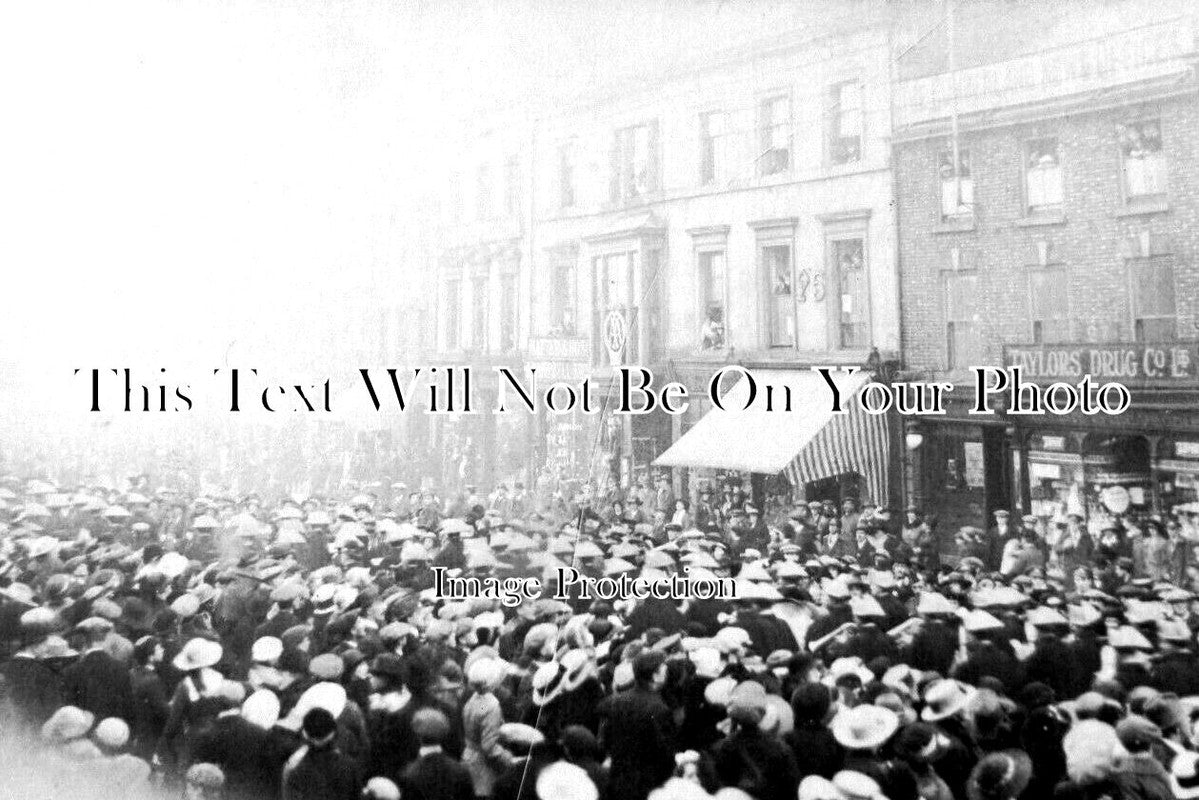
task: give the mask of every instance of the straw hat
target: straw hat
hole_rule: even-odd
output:
[[[949,679],[943,679],[934,682],[927,687],[924,694],[925,707],[920,715],[923,720],[929,722],[934,722],[949,718],[965,709],[972,695],[972,691],[968,690],[965,686],[957,681]]]
[[[892,710],[872,705],[863,705],[850,709],[844,710],[833,719],[830,727],[836,741],[848,750],[871,750],[882,746],[893,736],[900,724],[899,717]]]
[[[584,769],[574,764],[562,760],[550,764],[542,769],[538,775],[535,784],[536,794],[539,800],[598,800],[598,790]]]
[[[172,662],[173,666],[182,672],[188,672],[198,669],[212,667],[222,659],[223,649],[219,643],[204,638],[192,638],[176,656]]]

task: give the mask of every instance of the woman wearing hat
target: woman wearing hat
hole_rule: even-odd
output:
[[[504,722],[499,701],[494,692],[504,677],[504,663],[495,658],[480,658],[470,665],[466,675],[471,693],[462,711],[464,734],[463,762],[471,774],[475,796],[479,798],[491,798],[496,778],[513,760],[499,744],[499,731]]]
[[[224,650],[218,642],[197,638],[189,641],[173,660],[172,665],[184,675],[170,701],[168,716],[155,756],[170,769],[190,763],[191,740],[204,724],[216,716],[223,706],[219,693],[226,679],[213,668],[221,659]]]

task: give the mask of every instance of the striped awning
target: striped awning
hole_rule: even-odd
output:
[[[888,501],[888,469],[890,449],[886,415],[866,414],[857,404],[857,395],[870,378],[870,373],[829,373],[844,403],[845,413],[833,413],[832,392],[823,375],[810,371],[760,370],[751,372],[758,393],[746,409],[750,383],[743,379],[721,397],[725,410],[714,408],[655,461],[655,465],[734,470],[766,474],[783,474],[794,486],[847,473],[862,474],[870,500],[881,504]]]

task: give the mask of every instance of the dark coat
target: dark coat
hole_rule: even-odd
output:
[[[937,621],[929,621],[915,636],[912,642],[906,649],[902,660],[913,668],[922,671],[935,671],[943,675],[948,674],[958,647],[958,636],[954,629],[944,623]]]
[[[128,722],[134,719],[132,687],[129,671],[125,665],[103,650],[93,650],[81,656],[80,660],[63,671],[64,697],[67,703],[91,712],[100,720],[110,717],[120,718]]]
[[[845,757],[845,750],[836,741],[828,727],[822,724],[800,722],[783,740],[791,748],[797,767],[800,778],[816,775],[830,779],[841,770]]]
[[[611,756],[609,795],[624,800],[645,800],[649,792],[670,778],[674,768],[675,732],[671,711],[656,693],[639,687],[606,699],[599,707],[601,723],[601,741]]]
[[[791,800],[796,796],[799,780],[799,772],[790,748],[775,738],[763,735],[757,728],[742,728],[713,747],[713,756],[717,777],[723,786],[739,788],[758,800]]]
[[[279,788],[278,759],[269,757],[271,749],[277,745],[269,732],[256,726],[237,715],[220,716],[198,737],[192,753],[194,761],[211,763],[220,767],[225,775],[225,800],[268,800],[276,796]]]
[[[435,752],[420,757],[404,770],[399,785],[403,797],[409,800],[474,800],[474,791],[470,773],[464,765],[441,752]]]
[[[9,699],[20,722],[32,728],[39,728],[57,709],[65,704],[62,672],[71,661],[64,659],[39,659],[24,655],[17,655],[2,667],[7,680]]]
[[[313,748],[307,745],[294,753],[285,766],[283,772],[281,800],[358,800],[364,781],[357,763],[339,752],[335,747]]]
[[[132,718],[129,722],[131,737],[131,751],[140,757],[150,759],[165,726],[169,711],[169,700],[164,682],[155,670],[147,667],[136,667],[130,673],[132,708]]]
[[[1152,686],[1164,693],[1173,693],[1181,697],[1193,696],[1199,693],[1199,659],[1194,654],[1184,651],[1175,651],[1161,654],[1152,668]]]
[[[971,652],[966,662],[960,665],[954,673],[953,678],[977,687],[982,677],[994,677],[1002,682],[1009,695],[1013,695],[1023,684],[1022,665],[1011,651],[1000,647],[990,642],[983,642]]]

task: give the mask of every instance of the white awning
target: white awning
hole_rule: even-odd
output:
[[[886,499],[889,446],[885,415],[866,414],[857,404],[857,392],[873,377],[867,372],[829,372],[846,413],[833,413],[833,393],[824,376],[814,371],[750,370],[757,392],[750,406],[745,408],[750,392],[750,381],[743,379],[720,398],[725,409],[714,408],[654,462],[659,466],[722,469],[768,474],[786,473],[792,483],[804,483],[856,470],[865,477],[873,500],[881,502]]]

